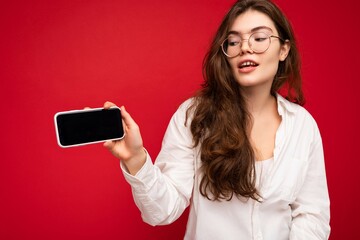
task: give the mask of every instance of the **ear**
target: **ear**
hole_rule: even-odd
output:
[[[290,50],[290,42],[289,40],[285,40],[284,44],[281,45],[279,57],[279,61],[284,61],[288,55],[288,54]]]

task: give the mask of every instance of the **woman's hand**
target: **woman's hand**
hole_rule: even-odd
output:
[[[105,141],[104,145],[113,155],[123,161],[128,170],[130,174],[135,175],[141,168],[144,164],[146,160],[146,153],[144,149],[139,127],[126,110],[124,106],[120,107],[123,120],[123,124],[125,132],[125,136],[123,139],[114,141]],[[104,105],[105,110],[110,108],[116,104],[107,101]]]

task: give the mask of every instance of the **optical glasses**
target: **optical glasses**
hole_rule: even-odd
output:
[[[228,57],[234,57],[238,56],[241,52],[241,48],[242,44],[244,41],[248,41],[249,48],[255,53],[264,53],[270,46],[271,42],[271,38],[276,38],[282,40],[280,41],[284,41],[282,38],[262,32],[255,32],[250,35],[248,39],[242,39],[240,35],[236,34],[232,34],[230,35],[222,42],[221,47],[224,54]]]

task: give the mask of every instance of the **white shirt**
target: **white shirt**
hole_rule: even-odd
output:
[[[278,111],[283,119],[276,133],[274,155],[270,165],[263,171],[259,190],[262,198],[260,203],[251,199],[241,199],[234,197],[229,201],[211,201],[201,195],[199,191],[199,184],[201,179],[199,147],[193,148],[192,135],[189,128],[191,118],[185,127],[186,110],[191,102],[191,99],[182,104],[173,116],[168,127],[163,140],[162,148],[154,164],[149,155],[141,170],[134,176],[130,175],[121,164],[125,178],[131,185],[135,202],[142,214],[143,220],[151,225],[162,225],[171,223],[177,219],[190,204],[190,209],[186,232],[184,239],[192,239],[209,240],[213,239],[230,240],[234,239],[297,240],[328,239],[330,231],[329,221],[330,217],[328,192],[325,171],[322,141],[316,122],[304,108],[288,101],[279,95],[277,97]]]

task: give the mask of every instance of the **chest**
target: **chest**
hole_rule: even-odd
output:
[[[273,153],[275,145],[276,134],[279,127],[281,123],[281,117],[278,115],[274,115],[268,118],[258,119],[254,119],[253,125],[251,131],[250,137],[255,154],[257,160],[264,160],[273,157]]]

